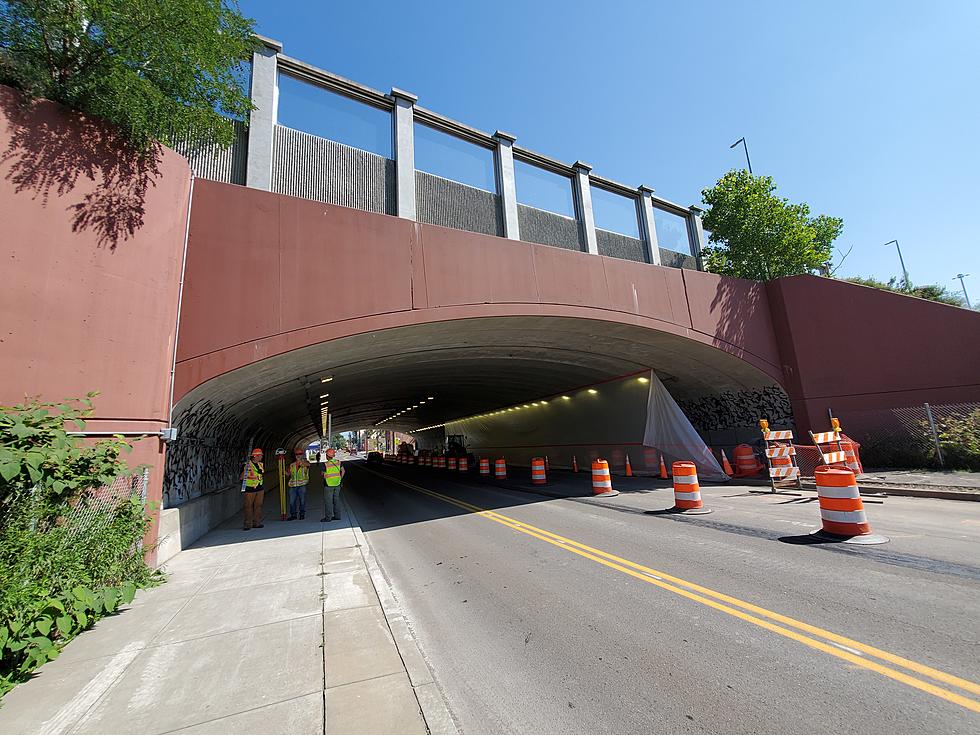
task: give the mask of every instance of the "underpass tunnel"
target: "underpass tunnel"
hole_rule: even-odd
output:
[[[169,449],[164,491],[166,504],[175,504],[235,481],[249,448],[262,447],[268,460],[279,446],[290,452],[323,434],[322,410],[329,410],[333,433],[373,428],[425,438],[420,429],[431,427],[428,441],[443,435],[458,421],[629,378],[655,377],[681,408],[711,404],[716,414],[741,397],[783,393],[773,378],[745,360],[688,337],[622,323],[570,317],[490,317],[429,323],[370,332],[314,345],[264,359],[209,380],[183,396],[175,406],[174,422],[179,436]],[[630,418],[604,414],[595,421],[595,432],[614,431]],[[528,423],[542,422],[545,414],[526,413]],[[694,429],[703,435],[712,431],[694,421]],[[628,411],[629,399],[610,411]],[[599,435],[589,443],[603,444]]]

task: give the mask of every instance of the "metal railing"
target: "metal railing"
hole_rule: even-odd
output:
[[[287,56],[278,42],[260,37],[262,47],[252,55],[250,94],[254,107],[247,125],[238,123],[241,133],[228,151],[184,151],[198,176],[474,232],[574,249],[598,255],[674,267],[700,269],[704,240],[700,208],[680,206],[655,194],[649,186],[631,187],[592,173],[590,165],[579,162],[569,164],[516,145],[516,137],[503,132],[487,133],[418,105],[416,96],[394,88],[387,94]],[[389,113],[393,147],[391,159],[280,125],[278,116],[280,74]],[[414,125],[421,124],[493,152],[497,191],[487,192],[415,169]],[[513,163],[517,160],[567,178],[574,190],[575,218],[519,203]],[[635,202],[639,237],[596,227],[591,192],[593,186],[627,198]],[[686,225],[687,252],[661,247],[657,235],[658,217],[680,216]]]

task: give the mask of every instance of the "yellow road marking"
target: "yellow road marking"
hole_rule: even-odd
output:
[[[654,569],[636,563],[475,505],[372,470],[364,469],[368,472],[416,491],[448,503],[648,583],[735,617],[915,688],[980,713],[980,702],[837,647],[842,646],[875,657],[951,686],[980,695],[980,684],[947,673],[780,614]],[[831,645],[788,628],[794,628],[829,641]]]

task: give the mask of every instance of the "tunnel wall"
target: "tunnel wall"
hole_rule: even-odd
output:
[[[185,160],[166,148],[140,164],[123,155],[108,129],[48,101],[26,106],[14,90],[0,85],[0,214],[4,284],[0,296],[4,335],[0,339],[0,404],[15,404],[32,395],[51,402],[99,391],[87,430],[157,432],[168,425],[170,373],[175,348],[178,294],[189,196],[190,172]],[[160,502],[164,446],[157,437],[140,440],[126,460],[132,465],[147,464],[151,466],[149,500]]]

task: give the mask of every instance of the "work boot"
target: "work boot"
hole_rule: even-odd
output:
[[[264,524],[258,524],[252,527],[256,528],[263,528],[264,526]]]
[[[248,531],[251,530],[249,526],[243,526],[242,530],[244,531]]]
[[[295,515],[289,515],[286,520],[289,521],[297,520]]]
[[[341,520],[340,516],[333,516],[332,520],[337,521]]]
[[[330,518],[325,516],[326,517],[321,518],[320,521],[322,523],[328,522],[333,519]]]
[[[299,520],[305,520],[305,513],[301,513],[299,516]]]

